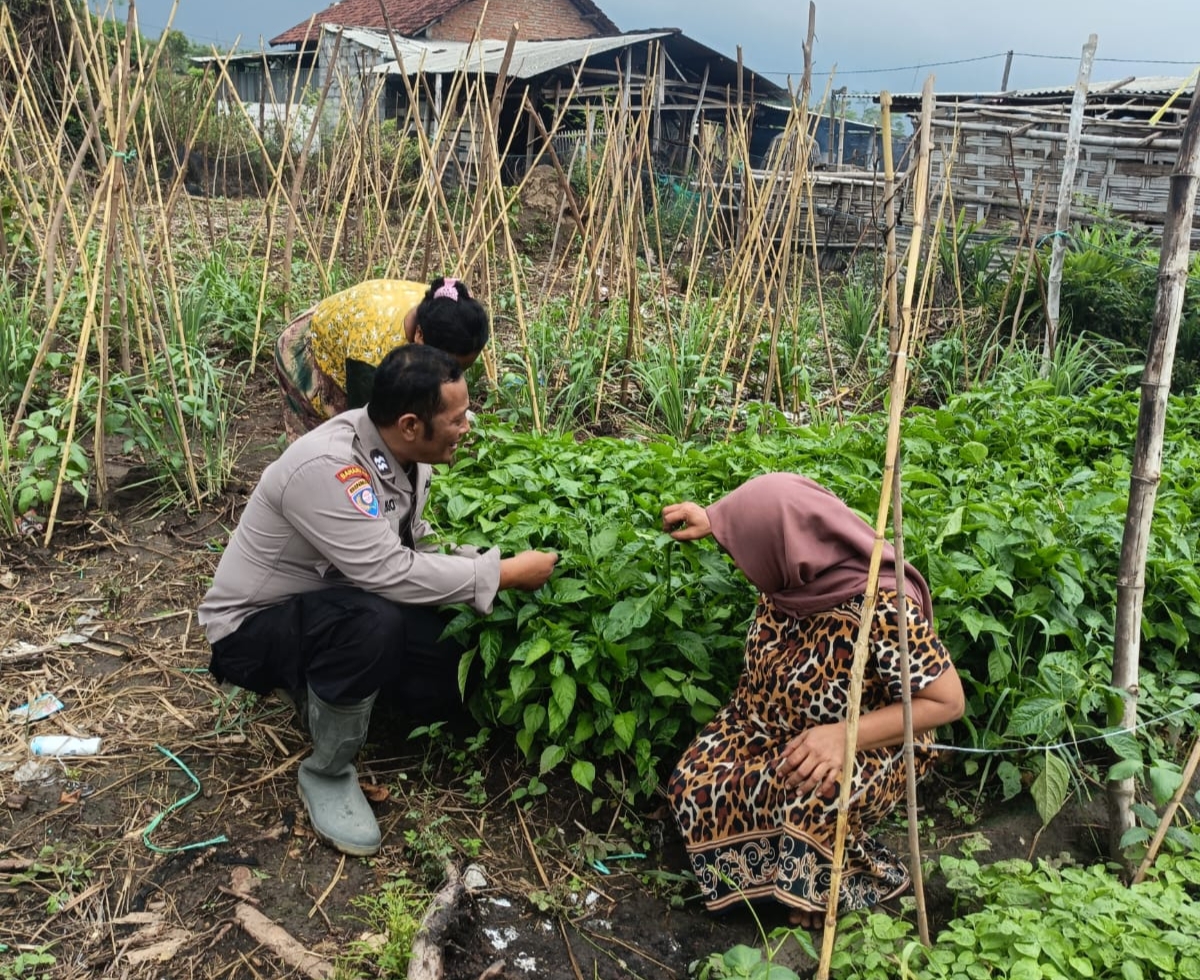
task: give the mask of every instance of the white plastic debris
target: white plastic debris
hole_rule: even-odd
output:
[[[34,759],[30,759],[20,766],[13,774],[14,783],[23,784],[46,783],[52,781],[58,777],[59,773],[58,769],[50,764]]]
[[[98,737],[83,738],[64,735],[39,735],[30,740],[30,748],[35,756],[80,756],[93,755],[99,752],[102,740]]]
[[[467,890],[473,892],[482,890],[488,887],[488,880],[485,872],[482,866],[478,864],[471,864],[465,870],[463,874],[463,883]]]

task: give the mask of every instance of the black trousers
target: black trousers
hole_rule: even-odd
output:
[[[321,699],[331,703],[353,703],[380,691],[378,703],[391,704],[418,723],[455,719],[464,713],[458,685],[458,667],[463,648],[457,641],[440,639],[448,619],[436,608],[401,605],[356,588],[342,587],[296,595],[281,605],[270,607],[251,616],[234,633],[213,644],[210,671],[220,683],[226,681],[263,695],[277,688],[300,692],[308,685]]]

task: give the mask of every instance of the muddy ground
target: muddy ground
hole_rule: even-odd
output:
[[[421,888],[417,915],[441,884],[446,861],[462,872],[475,864],[477,886],[446,946],[446,977],[677,978],[708,953],[759,940],[759,924],[747,910],[713,919],[700,908],[677,837],[660,799],[633,811],[606,795],[597,808],[567,780],[549,780],[546,794],[513,802],[528,778],[503,731],[482,744],[442,737],[409,739],[403,720],[378,711],[359,772],[372,789],[385,843],[375,859],[345,859],[314,840],[298,802],[294,770],[307,749],[286,705],[223,693],[206,673],[207,648],[193,612],[261,468],[280,451],[274,395],[262,382],[239,428],[242,453],[232,491],[197,514],[178,508],[159,511],[136,491],[118,495],[107,513],[67,513],[48,549],[34,538],[0,543],[0,687],[5,709],[52,691],[65,707],[48,719],[22,725],[0,713],[0,945],[0,976],[206,978],[314,976],[314,961],[288,966],[279,937],[330,963],[367,943],[382,927],[377,898],[400,875]],[[929,855],[958,848],[968,834],[983,832],[995,857],[1030,854],[1040,822],[1026,802],[983,813],[974,808],[977,787],[957,785],[947,771],[925,784],[921,836]],[[1093,807],[1065,811],[1036,842],[1037,854],[1095,856],[1105,834]],[[29,737],[50,732],[102,738],[99,755],[60,760],[31,757]],[[934,922],[949,913],[936,879],[928,887]],[[806,961],[792,942],[781,958],[803,972]],[[363,961],[344,976],[387,976]],[[765,909],[763,928],[782,926],[782,915]],[[887,832],[904,849],[900,824]]]

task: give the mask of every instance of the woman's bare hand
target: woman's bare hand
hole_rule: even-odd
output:
[[[711,526],[705,510],[693,502],[688,501],[665,506],[662,511],[663,529],[677,540],[684,541],[699,540],[711,534]]]

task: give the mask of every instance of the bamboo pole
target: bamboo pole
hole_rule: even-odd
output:
[[[1046,327],[1042,363],[1042,377],[1048,375],[1056,346],[1059,321],[1061,284],[1065,252],[1065,238],[1069,229],[1071,208],[1089,80],[1097,44],[1097,36],[1093,33],[1083,47],[1071,110],[1069,134],[1064,157],[1058,200],[1046,309]]]
[[[918,827],[918,810],[912,706],[911,675],[904,552],[902,493],[902,458],[898,449],[893,487],[893,544],[895,557],[899,652],[902,693],[902,709],[904,733],[903,747],[906,782],[907,834],[912,883],[916,905],[919,937],[923,945],[930,946],[930,937],[924,888],[922,858]],[[898,358],[901,351],[894,349]]]
[[[889,405],[888,432],[879,507],[875,526],[876,536],[871,556],[862,614],[854,649],[845,751],[842,770],[830,888],[819,964],[815,975],[818,980],[828,980],[835,937],[852,787],[855,770],[857,740],[863,682],[871,630],[874,619],[888,512],[899,452],[900,428],[908,382],[908,349],[914,322],[912,303],[919,266],[927,196],[930,155],[930,121],[933,109],[933,79],[931,75],[924,85],[921,127],[921,148],[914,191],[915,201],[901,320],[902,324],[900,343],[896,350]]]
[[[1164,448],[1163,440],[1174,356],[1187,284],[1190,237],[1200,180],[1200,99],[1193,97],[1186,120],[1179,156],[1170,178],[1170,194],[1161,249],[1155,309],[1142,381],[1137,430],[1133,452],[1130,491],[1118,570],[1112,687],[1125,697],[1121,726],[1133,730],[1137,720],[1139,658],[1146,558]],[[1134,782],[1132,777],[1108,782],[1110,853],[1114,860],[1121,860],[1123,836],[1135,825],[1132,810]]]
[[[1140,883],[1153,863],[1162,844],[1172,824],[1175,815],[1185,794],[1189,791],[1200,761],[1200,734],[1194,742],[1187,762],[1184,767],[1180,784],[1162,815],[1155,833],[1144,857],[1131,881],[1132,886]]]
[[[881,136],[883,147],[884,169],[884,188],[885,202],[884,206],[885,238],[885,283],[888,317],[888,349],[894,351],[898,349],[900,327],[898,285],[898,267],[895,206],[896,180],[892,139],[891,95],[885,91],[880,93],[881,121]]]

